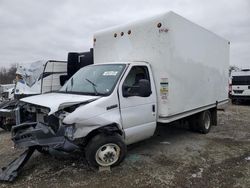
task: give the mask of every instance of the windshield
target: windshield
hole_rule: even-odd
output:
[[[232,85],[250,85],[250,76],[233,76],[232,83]]]
[[[114,88],[116,83],[124,69],[125,65],[126,64],[103,64],[101,65],[95,65],[87,66],[81,69],[70,78],[67,82],[60,90],[60,92],[85,94],[92,95],[109,95],[112,91]]]

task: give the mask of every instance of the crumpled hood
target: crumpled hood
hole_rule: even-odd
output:
[[[38,95],[24,98],[20,100],[20,101],[41,106],[46,107],[50,109],[49,115],[54,113],[59,110],[59,107],[63,105],[64,106],[70,106],[75,104],[79,104],[79,103],[91,101],[100,98],[100,96],[96,96],[80,95],[65,93],[48,93],[46,94]]]

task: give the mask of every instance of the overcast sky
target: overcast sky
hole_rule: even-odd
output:
[[[230,64],[239,66],[245,68],[250,66],[250,0],[211,0],[207,1],[195,0],[38,0],[0,0],[0,66],[8,66],[14,63],[24,63],[39,60],[53,59],[60,60],[66,60],[68,51],[87,51],[92,45],[93,37],[93,33],[98,30],[139,19],[171,10],[202,26],[231,41],[230,60]]]

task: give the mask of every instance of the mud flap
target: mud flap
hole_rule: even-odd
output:
[[[10,182],[14,181],[16,177],[17,177],[19,172],[29,159],[32,155],[35,150],[35,148],[29,148],[24,152],[17,158],[12,161],[7,167],[3,167],[1,172],[0,173],[0,181],[6,181]]]

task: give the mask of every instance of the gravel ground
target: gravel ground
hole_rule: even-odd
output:
[[[76,155],[65,158],[57,158],[40,154],[36,152],[25,166],[22,172],[14,183],[1,183],[0,187],[100,187],[104,188],[117,187],[190,187],[223,187],[227,188],[234,187],[250,187],[250,105],[229,105],[225,111],[218,111],[218,126],[212,127],[210,133],[206,135],[190,132],[186,126],[175,125],[169,126],[159,126],[154,137],[128,147],[128,154],[124,162],[120,165],[111,169],[111,171],[100,172],[89,167],[83,157]],[[8,132],[0,130],[0,166],[5,166],[21,152],[14,149]]]

